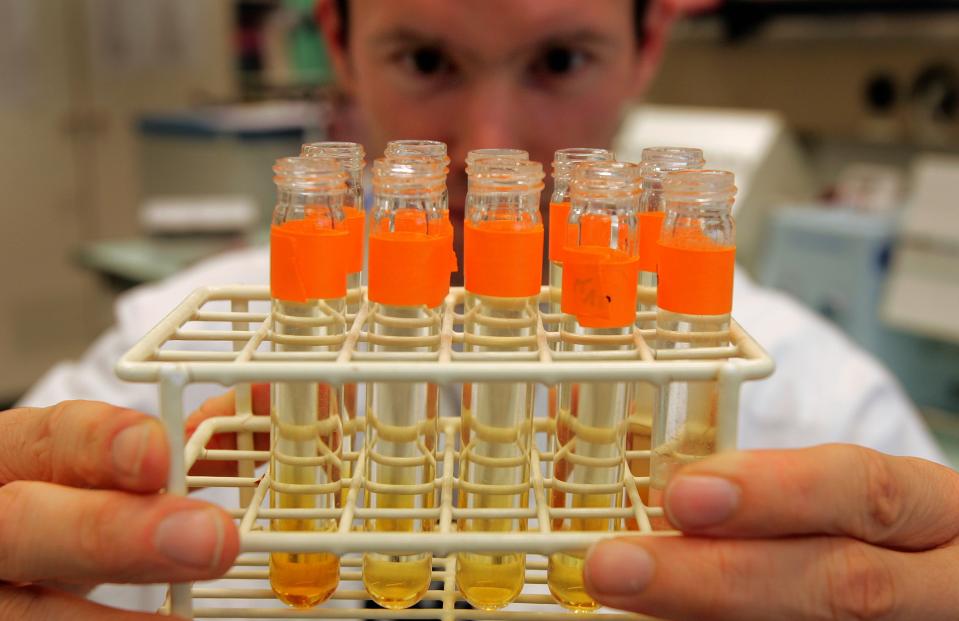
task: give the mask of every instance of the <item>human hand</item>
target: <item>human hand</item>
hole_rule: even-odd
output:
[[[586,585],[593,597],[608,606],[675,620],[826,619],[956,619],[959,596],[959,474],[943,466],[915,458],[892,457],[864,448],[845,445],[830,445],[806,449],[727,453],[682,468],[664,491],[665,510],[670,522],[686,534],[682,537],[634,537],[601,542],[592,549],[586,564]]]
[[[236,528],[227,513],[214,506],[187,498],[157,494],[166,483],[169,458],[166,437],[160,421],[147,415],[97,402],[69,401],[47,408],[18,408],[0,414],[0,621],[28,621],[55,619],[78,621],[144,621],[161,617],[106,608],[73,595],[102,582],[155,583],[212,579],[228,570],[240,548]]]

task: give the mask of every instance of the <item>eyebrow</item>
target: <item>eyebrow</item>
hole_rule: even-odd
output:
[[[442,44],[446,43],[442,36],[435,35],[405,27],[398,27],[391,30],[378,34],[372,38],[372,44],[376,46],[381,47],[413,43],[420,44],[425,43]]]
[[[595,48],[615,49],[618,45],[615,39],[593,29],[582,28],[570,30],[553,32],[541,38],[514,50],[513,53],[520,53],[573,42]],[[427,32],[413,28],[401,26],[376,35],[371,40],[373,45],[380,48],[417,45],[433,45],[441,47],[457,47],[456,43],[447,39],[444,35]]]

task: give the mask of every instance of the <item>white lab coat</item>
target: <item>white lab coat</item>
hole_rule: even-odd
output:
[[[738,445],[743,449],[799,447],[829,442],[846,442],[864,445],[891,454],[917,456],[945,463],[941,451],[895,379],[877,362],[831,325],[787,296],[756,286],[741,269],[736,275],[733,314],[740,324],[768,350],[778,367],[771,379],[743,384]],[[158,412],[157,388],[149,384],[133,384],[120,381],[113,372],[115,361],[193,289],[206,284],[268,283],[268,253],[264,247],[227,253],[204,262],[162,282],[139,287],[122,295],[115,306],[116,324],[104,333],[78,361],[61,362],[49,371],[20,402],[24,405],[47,405],[66,399],[89,399],[100,400],[154,414]],[[113,605],[150,610],[160,605],[161,588],[100,587],[93,597]],[[191,411],[206,398],[223,390],[220,386],[205,385],[188,388],[186,410]],[[446,391],[446,413],[455,412],[453,391]],[[201,496],[213,501],[219,500],[209,490]]]

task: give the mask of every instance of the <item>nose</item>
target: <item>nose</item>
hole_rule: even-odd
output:
[[[475,149],[509,147],[522,147],[519,141],[517,122],[521,97],[520,88],[506,76],[490,76],[472,83],[468,96],[464,98],[465,109],[461,110],[462,125],[456,152],[459,162],[463,162],[468,152]]]

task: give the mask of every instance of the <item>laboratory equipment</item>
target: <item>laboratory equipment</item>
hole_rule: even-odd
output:
[[[641,188],[639,165],[619,162],[587,162],[573,169],[569,225],[570,235],[564,250],[562,300],[564,319],[559,335],[563,351],[624,351],[633,345],[639,263],[639,240],[637,222]],[[623,501],[622,487],[626,428],[633,385],[622,381],[596,381],[559,384],[558,409],[551,445],[553,453],[553,488],[549,504],[554,508],[607,509],[620,506]],[[572,610],[593,610],[600,606],[586,591],[583,580],[584,551],[563,551],[549,555],[547,582],[550,592],[559,603]],[[553,531],[620,531],[620,521],[606,515],[586,516],[552,520]]]
[[[581,484],[554,477],[554,461],[578,466],[568,451],[547,449],[559,436],[556,418],[532,418],[533,385],[621,384],[714,381],[718,387],[716,445],[721,451],[735,447],[737,397],[742,381],[764,377],[773,371],[769,357],[732,321],[729,346],[652,351],[630,316],[631,335],[586,335],[594,348],[564,345],[573,336],[555,314],[538,311],[550,303],[550,289],[540,284],[542,230],[537,211],[543,171],[535,162],[480,158],[470,165],[475,187],[467,214],[467,248],[494,249],[474,255],[466,288],[453,288],[440,304],[452,263],[449,221],[434,217],[445,250],[411,270],[409,249],[372,272],[368,292],[355,317],[345,312],[347,237],[338,204],[346,190],[342,172],[329,159],[291,159],[278,163],[279,213],[273,247],[274,287],[206,286],[189,295],[118,362],[117,373],[125,380],[156,383],[171,454],[166,493],[183,496],[189,489],[211,489],[237,523],[242,553],[221,581],[172,585],[162,612],[186,618],[410,618],[427,614],[448,621],[479,618],[632,619],[636,616],[600,610],[562,611],[542,589],[550,555],[583,553],[594,542],[619,534],[611,530],[569,530],[634,520],[642,537],[664,511],[644,504],[639,493],[651,480],[629,474],[629,460],[649,458],[649,451],[619,450],[618,462],[590,460],[571,440],[607,439],[579,424],[579,405],[562,433],[583,464],[621,472],[614,484]],[[207,419],[185,437],[184,395],[194,382],[234,388],[234,414]],[[285,599],[309,605],[343,579],[330,596],[338,605],[309,612],[281,605],[267,580],[290,576],[270,569],[276,559],[309,571],[318,579]],[[348,384],[369,386],[369,409],[354,421],[365,442],[343,448],[339,388]],[[473,599],[490,595],[483,587],[501,588],[487,607],[512,599],[517,605],[496,613],[462,607],[463,560],[500,560],[466,590]],[[432,417],[430,385],[465,388],[463,416]],[[440,211],[432,197],[383,217],[394,234],[424,221],[418,214]],[[412,293],[418,286],[436,294],[417,308],[425,317],[400,317],[392,311],[410,302],[380,295]],[[375,573],[409,568],[417,577],[397,593],[379,589]],[[252,415],[252,383],[273,384],[273,417]],[[627,298],[599,296],[577,313],[579,322],[620,309]],[[230,476],[189,475],[192,466],[206,459],[237,466]],[[630,499],[630,503],[590,501],[551,506],[555,493]],[[421,599],[436,611],[414,612],[398,608],[417,596],[427,578],[443,587],[428,587]],[[621,243],[621,235],[587,220],[584,232]],[[445,155],[422,169],[419,178],[446,176]],[[405,387],[415,406],[390,409],[379,396],[400,399]],[[271,451],[255,450],[254,433],[273,435]],[[287,421],[291,395],[304,403],[294,424]],[[422,410],[426,412],[414,428],[395,416]],[[384,161],[391,174],[402,172],[403,158],[395,154]],[[368,611],[360,603],[371,596],[391,607]],[[210,440],[235,436],[235,450]],[[366,573],[365,560],[386,561]],[[635,316],[635,297],[624,305]],[[428,578],[422,560],[431,556]]]
[[[656,310],[656,300],[658,244],[663,219],[665,215],[663,191],[663,183],[668,173],[681,170],[701,169],[705,163],[701,149],[681,147],[651,147],[643,150],[641,163],[642,192],[639,211],[639,253],[640,271],[638,297],[638,311],[642,313]],[[637,323],[640,328],[655,328],[655,318]]]
[[[347,191],[344,197],[342,210],[349,239],[349,248],[347,258],[347,282],[346,313],[354,317],[362,301],[362,278],[364,263],[365,229],[366,214],[363,194],[362,173],[365,163],[365,151],[362,145],[352,142],[325,141],[304,144],[301,148],[301,157],[329,157],[339,162],[347,174]],[[342,400],[344,415],[344,449],[349,451],[356,442],[355,421],[357,414],[357,384],[346,384],[342,390]],[[348,476],[350,472],[343,472],[344,476]]]
[[[808,151],[800,144],[791,125],[781,114],[764,110],[753,110],[654,105],[645,102],[626,113],[618,136],[614,139],[613,148],[619,159],[626,161],[640,161],[642,151],[647,145],[666,144],[683,144],[696,145],[709,155],[709,167],[735,173],[738,191],[734,214],[737,225],[737,263],[754,275],[758,274],[761,256],[768,239],[768,217],[782,204],[808,201],[813,199],[820,184],[810,165]]]
[[[348,239],[342,208],[347,176],[338,162],[329,158],[281,158],[274,167],[278,196],[271,229],[271,293],[274,319],[272,338],[274,351],[286,353],[334,351],[341,345],[346,326],[345,309]],[[307,381],[290,381],[273,384],[271,398],[271,467],[274,474],[270,497],[271,507],[279,509],[333,508],[339,500],[342,432],[340,390],[330,384]],[[283,602],[296,607],[311,607],[331,597],[339,581],[339,558],[327,552],[303,553],[278,550],[270,555],[269,574],[273,591]],[[301,532],[331,530],[336,526],[335,520],[293,517],[272,519],[271,530]]]
[[[425,157],[434,160],[440,164],[444,170],[444,174],[448,173],[450,163],[450,159],[447,153],[447,145],[443,142],[431,140],[411,140],[394,140],[389,142],[385,148],[384,155],[387,159],[391,158],[414,157]],[[448,211],[449,205],[448,191],[444,183],[443,193],[440,198],[441,209],[446,215],[446,221],[449,221]],[[452,235],[452,225],[450,225],[450,232]]]
[[[464,352],[531,352],[537,344],[538,303],[543,247],[543,227],[538,206],[544,178],[541,163],[505,158],[477,159],[467,171],[470,188],[466,198],[464,258],[465,273]],[[466,509],[522,510],[528,506],[530,470],[529,462],[534,386],[526,381],[476,382],[464,383],[461,416],[462,459],[460,467],[459,507]],[[464,551],[457,555],[456,582],[463,595],[474,607],[486,610],[499,609],[517,598],[525,582],[525,554],[505,548],[499,553]],[[508,533],[525,531],[527,520],[520,517],[462,518],[458,523],[459,531]]]
[[[469,151],[465,160],[466,167],[468,168],[480,159],[489,158],[498,158],[513,159],[519,161],[529,160],[529,154],[526,150],[510,148],[483,148]]]
[[[384,152],[385,158],[412,156],[419,156],[438,159],[443,165],[448,167],[450,162],[447,151],[447,145],[440,141],[412,139],[402,139],[388,142]]]
[[[551,314],[560,312],[562,277],[562,254],[566,241],[570,204],[570,180],[573,169],[579,162],[614,160],[613,153],[606,149],[573,147],[555,151],[553,165],[553,189],[549,206],[549,242],[548,246],[549,260],[549,283],[551,294],[549,309]]]
[[[460,508],[455,498],[464,454],[459,416],[441,417],[437,455],[436,506],[431,510],[379,509],[365,503],[364,445],[341,457],[354,464],[344,506],[321,509],[275,509],[262,505],[272,484],[273,472],[252,475],[255,461],[270,458],[267,451],[217,449],[208,444],[213,437],[242,439],[270,431],[269,417],[252,415],[249,383],[299,381],[361,384],[388,380],[454,386],[467,382],[525,382],[648,381],[663,385],[672,380],[713,378],[720,384],[718,446],[722,451],[735,448],[737,399],[742,382],[770,375],[773,362],[734,321],[730,327],[734,353],[722,352],[729,360],[714,359],[709,349],[684,350],[685,360],[656,360],[639,337],[627,351],[558,352],[559,332],[538,324],[539,337],[528,353],[462,352],[464,289],[454,287],[444,302],[438,352],[399,353],[374,351],[369,345],[366,318],[370,305],[365,302],[338,352],[285,352],[269,350],[273,317],[267,286],[234,285],[201,287],[178,304],[121,359],[116,370],[124,380],[157,384],[161,415],[168,433],[171,460],[166,493],[182,495],[189,489],[205,489],[223,499],[223,506],[236,521],[243,553],[222,579],[212,583],[173,584],[164,610],[185,619],[232,618],[304,618],[304,610],[277,609],[266,577],[269,554],[278,550],[340,555],[343,581],[330,602],[311,612],[317,618],[408,619],[417,614],[444,620],[490,618],[491,613],[462,608],[456,586],[455,557],[460,551],[497,553],[505,549],[528,555],[524,590],[516,605],[502,610],[502,618],[531,621],[546,616],[557,621],[640,619],[636,616],[603,610],[575,613],[560,609],[542,589],[546,564],[541,555],[586,549],[594,542],[620,534],[601,531],[553,532],[550,523],[558,517],[635,518],[640,528],[631,535],[642,537],[650,534],[650,521],[662,516],[662,508],[643,506],[636,490],[648,485],[648,479],[625,477],[621,489],[635,501],[632,506],[603,509],[552,508],[548,500],[553,484],[547,472],[554,456],[546,447],[552,424],[546,416],[534,419],[535,440],[530,455],[529,508],[523,509]],[[347,581],[359,581],[363,554],[368,552],[406,554],[414,550],[433,553],[434,579],[443,585],[425,593],[423,601],[436,610],[420,611],[363,608],[367,593]],[[208,419],[184,439],[185,399],[195,383],[212,383],[236,388],[236,414]],[[336,521],[335,531],[277,532],[260,528],[261,522],[298,513]],[[364,531],[362,525],[368,519],[397,517],[437,519],[436,530],[426,533]],[[529,518],[526,532],[460,531],[456,523],[469,517],[510,518]],[[211,477],[188,474],[194,465],[210,459],[237,466],[238,476]],[[549,288],[540,288],[539,302],[548,302]],[[627,459],[644,457],[627,453]]]
[[[352,142],[343,142],[328,141],[303,144],[301,150],[301,157],[326,157],[334,159],[340,163],[347,174],[347,190],[342,207],[350,242],[347,269],[347,312],[352,315],[356,313],[362,300],[362,275],[364,259],[365,225],[366,218],[362,177],[362,172],[365,166],[365,151],[362,145]]]
[[[647,330],[655,329],[658,241],[664,215],[663,182],[670,171],[690,169],[700,169],[704,164],[702,149],[682,147],[651,147],[643,149],[641,163],[642,192],[639,211],[639,285],[637,294],[638,314],[637,327]],[[627,448],[634,450],[649,450],[652,421],[658,398],[657,387],[648,383],[637,383],[634,388],[629,427],[627,434]],[[634,476],[648,476],[648,460],[633,460],[629,465]],[[640,493],[644,502],[649,501],[644,488]],[[629,522],[630,529],[635,528],[635,522]]]
[[[956,371],[959,367],[959,342],[950,343],[947,330],[923,330],[916,322],[925,322],[925,327],[949,328],[959,309],[959,270],[959,260],[949,257],[948,243],[929,243],[930,237],[914,234],[906,223],[911,214],[862,212],[814,204],[787,206],[777,211],[772,220],[760,284],[786,292],[837,325],[851,339],[881,360],[896,376],[915,403],[928,415],[932,407],[947,413],[959,412],[959,394]],[[944,223],[936,234],[941,238],[949,236],[950,232]],[[945,211],[950,193],[937,194]]]
[[[659,281],[657,297],[657,356],[664,350],[687,350],[691,348],[728,348],[730,343],[730,321],[736,248],[734,222],[731,214],[736,192],[733,174],[727,171],[704,170],[672,172],[663,184],[667,211],[659,241]],[[678,467],[716,452],[720,393],[715,380],[695,381],[674,381],[660,391],[660,406],[653,424],[652,453],[650,463],[650,503],[659,506],[667,482]]]
[[[409,353],[438,351],[441,322],[441,306],[449,291],[450,272],[456,269],[452,235],[441,202],[447,174],[441,163],[425,157],[398,157],[376,160],[373,170],[374,203],[371,212],[368,340],[375,352]],[[435,452],[437,439],[437,385],[424,382],[376,382],[367,387],[366,474],[370,508],[386,510],[428,510],[434,507]],[[427,591],[432,577],[432,554],[423,551],[407,554],[369,552],[364,555],[362,569],[363,582],[373,601],[387,608],[402,609],[417,603]],[[367,532],[413,533],[434,531],[435,518],[426,517],[420,519],[384,516],[366,520]]]

